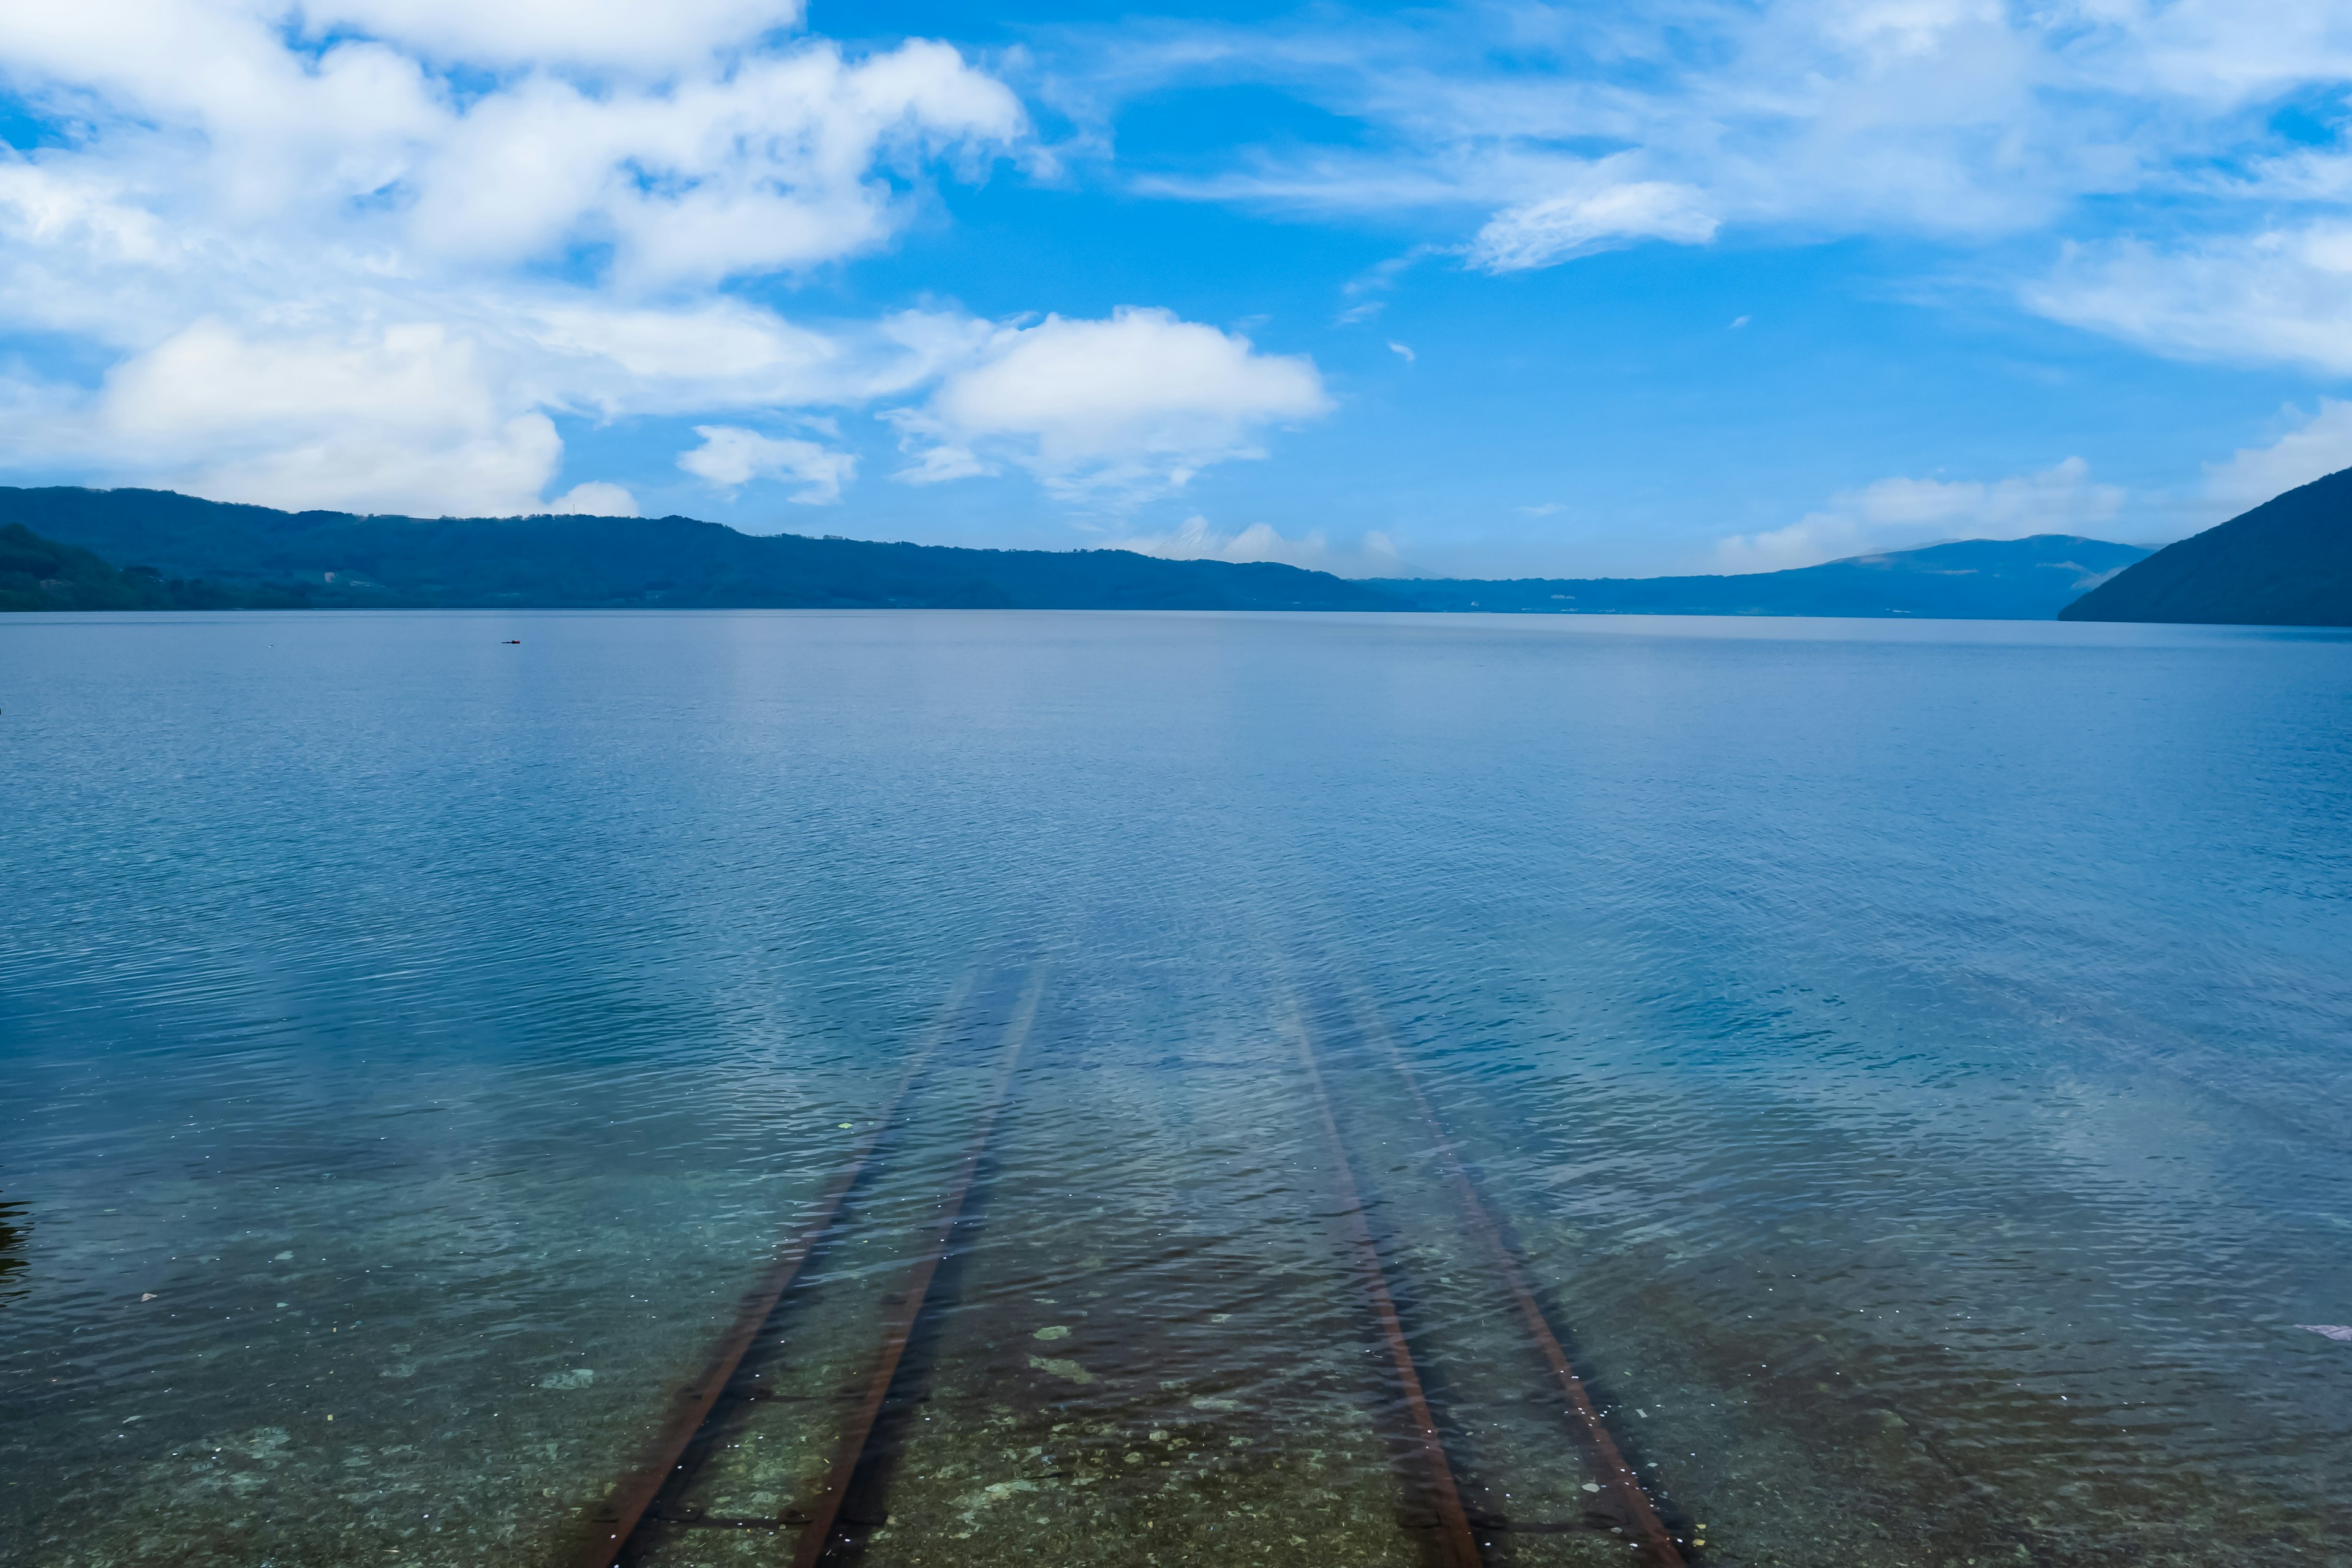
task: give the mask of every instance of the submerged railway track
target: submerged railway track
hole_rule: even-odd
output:
[[[790,1311],[798,1298],[821,1287],[811,1266],[856,1226],[859,1196],[904,1126],[908,1107],[941,1063],[948,1026],[969,1008],[971,976],[952,993],[930,1039],[919,1047],[887,1100],[707,1352],[698,1373],[677,1393],[639,1462],[590,1509],[565,1568],[636,1568],[686,1533],[721,1530],[762,1542],[753,1560],[805,1568],[852,1560],[868,1532],[883,1523],[891,1445],[883,1436],[888,1413],[914,1402],[907,1355],[934,1303],[942,1265],[950,1260],[1039,1012],[1044,973],[1001,973],[982,1002],[982,1033],[993,1036],[982,1091],[960,1157],[940,1175],[912,1251],[883,1302],[862,1372],[818,1394],[782,1394],[766,1369],[791,1341]],[[1361,997],[1324,1009],[1353,1019],[1354,1056],[1387,1068],[1493,1296],[1541,1363],[1548,1386],[1522,1394],[1557,1410],[1556,1434],[1599,1495],[1584,1519],[1518,1521],[1469,1502],[1475,1486],[1448,1440],[1448,1415],[1417,1357],[1409,1292],[1399,1289],[1388,1247],[1374,1228],[1328,1077],[1328,1043],[1317,1021],[1295,1004],[1287,1011],[1310,1114],[1326,1149],[1331,1202],[1386,1373],[1381,1380],[1407,1506],[1401,1519],[1431,1568],[1487,1568],[1517,1560],[1516,1542],[1581,1531],[1604,1531],[1629,1549],[1618,1559],[1650,1568],[1685,1568],[1689,1538],[1664,1518],[1572,1363],[1550,1318],[1400,1045]],[[826,1404],[835,1418],[828,1461],[778,1508],[751,1510],[713,1509],[695,1500],[698,1483],[746,1413],[766,1403],[793,1398]]]

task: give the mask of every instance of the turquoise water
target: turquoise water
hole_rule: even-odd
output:
[[[772,1394],[731,1410],[674,1511],[779,1521],[820,1485],[889,1313],[992,1104],[1000,1105],[860,1481],[849,1537],[872,1563],[1414,1563],[1439,1550],[1342,1194],[1354,1190],[1487,1559],[1531,1564],[1642,1561],[1446,1181],[1438,1139],[1455,1147],[1626,1458],[1691,1561],[1720,1564],[2323,1564],[2352,1558],[2352,1345],[2298,1325],[2352,1323],[2352,646],[2326,633],[2021,624],[1163,615],[327,615],[11,617],[0,634],[0,1561],[11,1564],[566,1563],[754,1285],[869,1133],[877,1152],[747,1363]],[[645,1562],[789,1563],[783,1525],[650,1531]]]

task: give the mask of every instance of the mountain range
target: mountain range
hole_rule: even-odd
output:
[[[561,516],[418,519],[320,511],[293,513],[150,489],[0,489],[0,525],[15,524],[48,542],[90,552],[152,584],[169,607],[337,608],[341,607],[1045,608],[1318,610],[1402,608],[1390,595],[1328,574],[1279,564],[1165,560],[1118,550],[1057,552],[980,550],[781,534],[750,535],[698,520]],[[118,607],[96,602],[21,607]],[[106,594],[144,591],[109,584]]]
[[[783,534],[753,536],[698,520],[560,516],[417,519],[329,511],[289,512],[153,490],[0,488],[0,610],[402,607],[1005,608],[1393,611],[2070,619],[2229,620],[2269,624],[2352,625],[2352,469],[2291,492],[2218,528],[2158,551],[2070,535],[1956,542],[1772,573],[1634,579],[1350,580],[1284,564],[1166,559],[1124,551],[982,550]]]
[[[1586,614],[1639,614],[2010,619],[2049,619],[2088,589],[2149,555],[2147,548],[2068,535],[2041,535],[2011,541],[1973,540],[1854,557],[1808,567],[1758,574],[1626,579],[1378,580],[1368,584],[1423,610]]]

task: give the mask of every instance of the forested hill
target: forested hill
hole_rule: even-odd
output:
[[[2289,491],[2226,522],[2166,547],[2084,596],[2062,614],[2068,620],[2336,626],[2352,626],[2352,470],[2347,468]]]
[[[427,520],[324,511],[287,512],[145,489],[0,489],[0,522],[91,552],[140,579],[163,584],[167,598],[184,607],[939,607],[1312,610],[1391,610],[1410,607],[1372,588],[1289,565],[1169,560],[1118,550],[1059,552],[981,550],[781,535],[757,536],[688,518],[635,519],[581,516]],[[110,608],[121,603],[110,588],[109,602],[28,604],[15,607]]]
[[[169,585],[152,574],[123,573],[89,552],[41,537],[16,523],[0,523],[0,611],[152,609],[184,607]]]
[[[1358,583],[1281,564],[1170,560],[1116,550],[1058,552],[982,550],[782,535],[751,535],[680,516],[649,520],[580,516],[428,520],[320,511],[292,513],[143,489],[0,489],[0,609],[453,607],[826,607],[1479,611],[1564,614],[1651,614],[2049,619],[2092,585],[2148,554],[2143,548],[2070,536],[1956,542],[1769,574],[1636,579],[1481,581],[1427,579]]]
[[[2096,582],[2149,555],[2143,547],[2064,535],[2041,535],[2014,541],[1965,541],[1764,574],[1627,579],[1473,581],[1384,579],[1370,584],[1428,610],[1507,612],[2021,619],[2049,619]]]

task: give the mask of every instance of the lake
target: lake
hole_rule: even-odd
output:
[[[0,627],[0,1563],[45,1565],[784,1563],[825,1551],[876,1564],[2316,1564],[2352,1562],[2352,1340],[2306,1327],[2352,1324],[2352,638],[2242,628],[1622,617],[551,612],[8,617]]]

